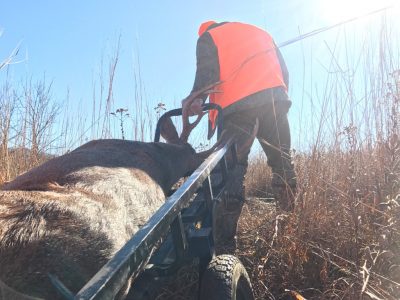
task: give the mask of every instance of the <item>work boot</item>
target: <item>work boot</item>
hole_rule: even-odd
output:
[[[214,211],[215,224],[214,228],[215,232],[215,244],[225,244],[229,242],[233,242],[236,234],[238,221],[241,213],[245,198],[244,178],[247,167],[247,163],[237,163],[233,168],[229,168],[228,171],[229,175],[225,184],[225,191],[220,200],[215,206]],[[211,177],[213,185],[221,182],[221,173],[216,176],[212,175]]]
[[[216,237],[216,243],[225,243],[228,241],[233,241],[236,234],[238,221],[242,210],[243,204],[243,199],[240,199],[233,197],[227,193],[226,193],[218,204],[214,212],[216,215]]]
[[[289,167],[288,170],[284,170],[280,169],[274,172],[273,173],[271,184],[277,206],[278,209],[284,212],[293,212],[295,204],[295,200],[297,181],[294,171]]]

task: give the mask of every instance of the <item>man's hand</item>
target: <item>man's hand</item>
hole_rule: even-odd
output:
[[[187,105],[190,105],[187,109],[188,116],[201,115],[203,115],[204,114],[202,110],[203,101],[201,98],[197,98],[195,99],[190,103],[188,102],[189,98],[190,97],[188,97],[183,100],[182,101],[182,106],[183,110],[185,110]]]
[[[203,99],[199,98],[194,98],[194,99],[189,95],[187,98],[182,101],[182,115],[183,129],[180,138],[182,140],[187,141],[188,138],[190,133],[197,125],[205,114],[202,110]],[[189,121],[190,116],[195,116],[196,114],[197,116],[196,120],[192,123],[190,123],[190,119]]]
[[[182,102],[182,116],[183,128],[180,137],[181,141],[187,142],[189,136],[191,132],[197,125],[205,114],[202,110],[202,106],[204,102],[200,96],[207,96],[212,93],[217,92],[213,88],[222,82],[216,82],[205,87],[195,92],[193,92],[186,98]],[[190,123],[189,117],[197,114],[197,119],[192,123]]]

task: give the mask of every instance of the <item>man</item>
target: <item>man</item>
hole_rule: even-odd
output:
[[[288,72],[281,53],[268,33],[252,25],[236,22],[227,22],[217,23],[213,21],[208,21],[200,25],[196,52],[197,60],[197,67],[195,80],[192,93],[213,83],[220,82],[215,89],[219,92],[210,95],[210,102],[218,104],[223,108],[224,128],[229,134],[234,136],[237,144],[241,145],[248,137],[258,118],[259,124],[257,137],[265,153],[273,173],[272,186],[279,210],[292,211],[294,207],[294,194],[296,187],[296,180],[290,153],[290,131],[287,117],[287,113],[291,105],[287,92],[289,81]],[[238,164],[228,185],[229,202],[235,207],[237,218],[240,213],[244,198],[244,178],[247,168],[251,144],[245,154],[238,159]],[[214,133],[217,115],[217,111],[210,111],[209,116],[209,139]],[[189,108],[190,114],[195,115],[201,113],[198,102]],[[207,95],[203,95],[202,100],[206,101]],[[183,107],[188,102],[182,100]]]

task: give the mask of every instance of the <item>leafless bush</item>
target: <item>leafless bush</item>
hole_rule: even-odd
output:
[[[2,109],[0,113],[0,159],[1,175],[0,182],[4,182],[13,178],[20,173],[42,162],[48,158],[48,154],[57,136],[53,130],[54,123],[59,111],[59,107],[53,100],[51,94],[51,83],[48,85],[44,79],[35,83],[30,80],[22,84],[22,87],[12,87],[9,81],[6,81],[1,88],[0,103]]]

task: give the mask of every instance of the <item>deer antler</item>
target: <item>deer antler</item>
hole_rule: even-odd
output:
[[[212,89],[223,82],[219,81],[209,85],[189,95],[182,103],[182,115],[183,127],[182,132],[180,136],[181,141],[187,142],[189,136],[191,132],[198,124],[204,115],[204,114],[199,107],[203,104],[203,100],[199,97],[206,94],[210,94],[220,92],[217,90]],[[189,118],[193,113],[190,108],[195,105],[200,110],[197,119],[192,123],[190,123]]]

